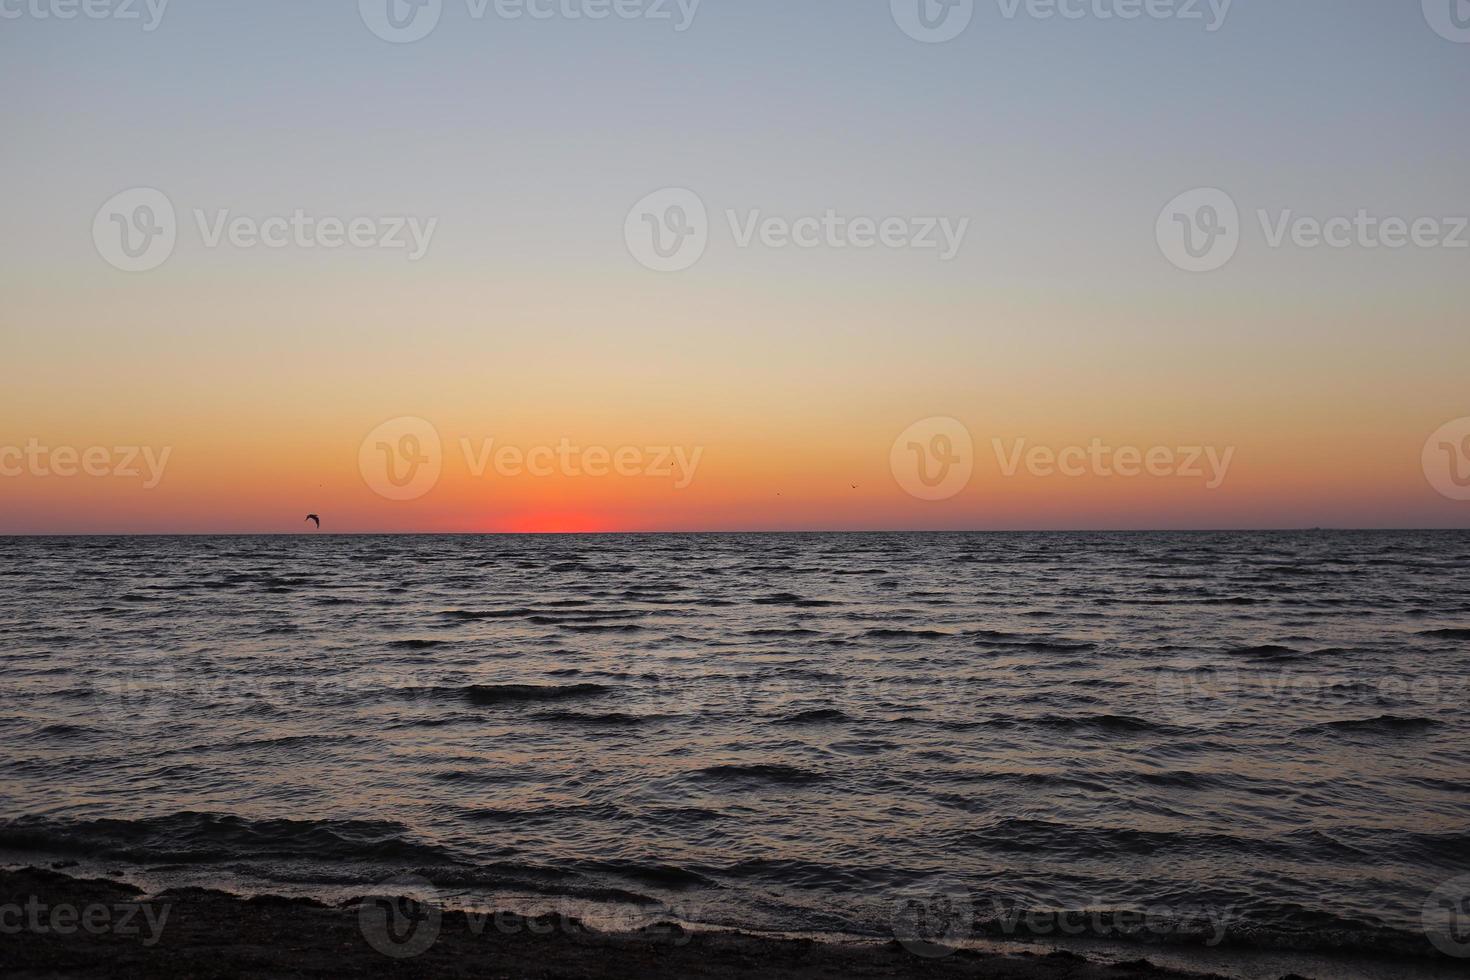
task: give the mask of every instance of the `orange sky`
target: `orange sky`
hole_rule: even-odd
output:
[[[518,531],[738,529],[1466,526],[1470,505],[1435,493],[1422,470],[1421,449],[1432,431],[1470,412],[1462,377],[1470,340],[1442,332],[1449,313],[1427,298],[1396,334],[1368,329],[1376,314],[1267,311],[1224,294],[1207,316],[1181,296],[1122,297],[1104,305],[978,289],[915,305],[903,297],[792,301],[778,308],[756,287],[607,288],[601,304],[567,304],[542,283],[466,291],[462,281],[434,280],[411,291],[362,278],[290,285],[264,298],[252,284],[228,279],[196,291],[189,278],[107,279],[77,295],[61,281],[16,289],[8,314],[35,327],[13,354],[0,425],[0,446],[145,447],[170,453],[161,481],[149,490],[140,478],[0,476],[0,532],[298,531],[308,510],[334,531]],[[1187,478],[1004,475],[991,440],[1062,448],[1099,439],[1112,446],[1234,448],[1227,477],[1216,490]],[[687,488],[658,477],[473,473],[471,463],[488,439],[496,446],[678,447],[701,456]],[[934,415],[959,419],[973,438],[973,479],[950,499],[926,502],[906,493],[893,473],[889,454],[901,431]],[[430,491],[410,502],[383,499],[365,482],[358,451],[374,427],[402,415],[428,419],[441,439],[442,473]]]
[[[533,429],[477,430],[466,445],[444,428],[440,476],[422,497],[400,502],[377,494],[360,464],[359,448],[368,431],[328,439],[282,429],[219,443],[185,430],[180,438],[153,444],[171,448],[157,486],[149,489],[146,457],[135,462],[140,476],[24,476],[5,480],[5,532],[297,532],[307,511],[321,513],[326,531],[412,531],[535,532],[728,529],[1293,527],[1308,526],[1463,526],[1467,505],[1443,498],[1428,485],[1409,432],[1363,433],[1348,446],[1324,432],[1306,443],[1268,434],[1211,443],[1177,437],[1175,428],[1132,427],[1109,445],[1235,447],[1220,487],[1208,490],[1209,470],[1202,477],[1033,474],[1023,468],[1008,477],[1003,470],[1018,438],[1056,448],[1089,443],[1093,430],[1061,431],[1038,426],[1039,438],[1006,428],[1000,455],[974,422],[973,477],[953,498],[929,502],[907,494],[890,466],[890,449],[903,424],[859,423],[844,429],[752,433],[680,444],[697,468],[680,470],[670,461],[670,474],[586,476],[579,471],[587,456],[574,457],[578,471],[541,476],[490,467],[476,476],[475,459],[487,437],[523,450],[542,444],[548,461],[560,437],[546,438]],[[625,444],[642,452],[651,465],[669,440],[602,442],[611,453]],[[123,438],[103,438],[98,446],[125,445]],[[687,487],[675,487],[682,474],[693,475]],[[584,450],[594,439],[570,441]]]

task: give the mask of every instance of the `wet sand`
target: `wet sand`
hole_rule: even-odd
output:
[[[0,873],[0,975],[20,977],[374,977],[701,978],[756,977],[789,980],[798,978],[977,977],[1022,980],[1106,980],[1201,977],[1157,967],[1143,960],[1120,964],[1092,962],[1070,953],[1004,955],[959,951],[935,959],[917,955],[895,942],[850,945],[726,932],[690,933],[675,925],[656,926],[631,934],[602,934],[569,919],[475,918],[461,912],[427,913],[420,909],[415,929],[391,934],[379,927],[389,921],[386,905],[372,899],[349,901],[337,909],[304,899],[243,898],[217,891],[183,888],[148,897],[132,886],[115,881],[73,878],[52,870],[25,869]],[[403,955],[392,956],[375,949],[373,941]],[[420,953],[412,947],[425,938],[433,938]]]

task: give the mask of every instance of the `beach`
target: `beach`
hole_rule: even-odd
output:
[[[259,897],[248,900],[210,889],[181,889],[147,897],[134,887],[115,881],[73,878],[47,869],[0,871],[0,907],[17,908],[0,937],[0,972],[7,976],[58,977],[254,978],[367,976],[477,978],[513,977],[770,978],[986,977],[1013,980],[1103,980],[1107,978],[1180,978],[1204,976],[1158,968],[1142,959],[1122,964],[1100,964],[1066,952],[1001,956],[960,951],[939,958],[913,954],[896,941],[847,944],[768,938],[737,932],[688,932],[676,925],[654,926],[633,934],[603,934],[564,918],[527,919],[501,914],[488,924],[457,911],[438,916],[434,941],[418,953],[411,941],[390,955],[374,947],[387,943],[387,932],[375,932],[361,902],[335,908],[311,900]],[[105,909],[113,928],[86,928],[82,923],[88,910]],[[68,913],[53,921],[58,909],[77,909],[75,920]]]

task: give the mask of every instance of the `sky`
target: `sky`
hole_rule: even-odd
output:
[[[0,251],[0,533],[309,532],[308,511],[337,532],[873,529],[1463,527],[1470,523],[1470,112],[1470,4],[1438,0],[1058,0],[701,0],[333,0],[228,4],[198,0],[0,0],[0,172],[6,192]]]

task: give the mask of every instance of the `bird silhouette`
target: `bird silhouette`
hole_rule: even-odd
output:
[[[321,524],[319,516],[315,514],[309,514],[304,520],[314,522],[318,530]]]

